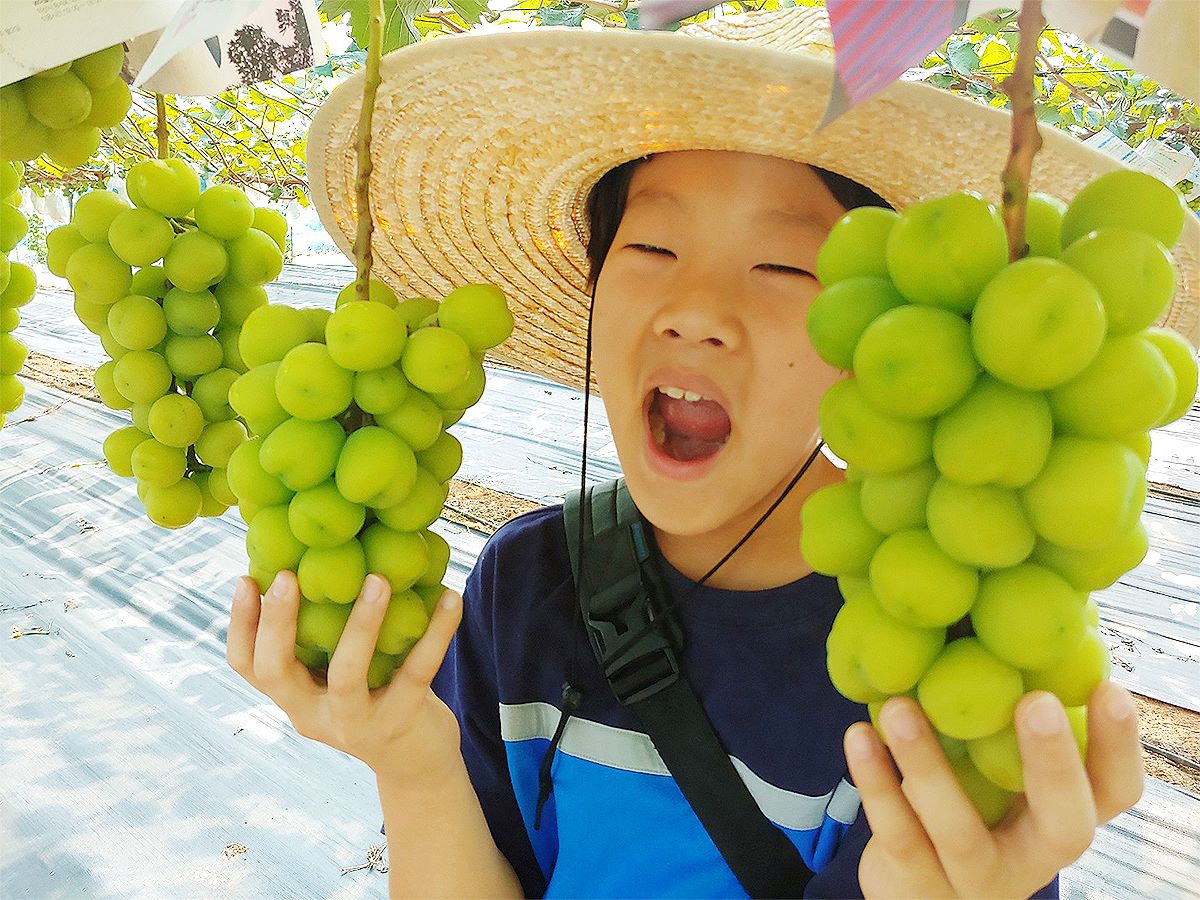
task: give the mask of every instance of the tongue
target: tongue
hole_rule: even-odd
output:
[[[658,412],[662,417],[668,431],[678,438],[691,439],[707,443],[723,441],[729,434],[731,425],[727,414],[720,404],[710,400],[691,402],[681,399],[675,399],[659,393],[658,399]]]

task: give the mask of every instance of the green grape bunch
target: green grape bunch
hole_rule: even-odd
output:
[[[47,268],[70,283],[76,316],[95,335],[110,358],[95,370],[94,383],[103,403],[113,410],[129,410],[132,424],[112,432],[103,444],[104,457],[115,474],[137,478],[139,497],[149,518],[164,528],[181,528],[199,517],[219,516],[237,502],[225,471],[235,451],[248,437],[245,424],[229,403],[230,388],[247,369],[238,348],[241,326],[253,310],[268,303],[264,285],[279,277],[287,224],[279,212],[255,207],[239,188],[218,184],[201,191],[198,175],[180,159],[138,162],[128,173],[125,197],[106,190],[95,190],[78,198],[71,222],[47,234]]]
[[[957,193],[916,203],[900,214],[881,208],[853,209],[834,226],[817,259],[822,286],[806,321],[813,346],[825,361],[848,374],[822,397],[818,418],[829,449],[847,462],[846,480],[812,493],[802,509],[801,552],[814,570],[837,577],[845,601],[826,641],[831,682],[847,699],[867,705],[873,722],[889,696],[913,696],[935,729],[960,783],[989,826],[1000,820],[1024,785],[1013,710],[1027,690],[1052,691],[1065,706],[1082,754],[1086,754],[1086,702],[1111,666],[1091,592],[1104,589],[1141,562],[1149,547],[1142,522],[1151,431],[1183,416],[1197,394],[1196,351],[1177,332],[1153,326],[1172,301],[1177,276],[1171,252],[1189,213],[1177,192],[1149,175],[1123,170],[1101,176],[1081,189],[1068,205],[1043,193],[1029,196],[1026,257],[1009,263],[1005,227],[996,209],[975,194]]]
[[[15,411],[24,401],[24,386],[16,376],[23,366],[27,355],[27,347],[13,335],[20,322],[19,309],[33,298],[36,288],[36,277],[33,269],[23,263],[11,261],[8,256],[25,236],[28,230],[27,220],[20,211],[20,184],[23,168],[20,162],[0,161],[0,220],[0,429],[4,424],[7,416]]]
[[[382,282],[371,278],[366,301],[357,300],[353,283],[340,292],[334,311],[269,304],[251,310],[242,325],[236,349],[249,368],[229,387],[228,402],[253,435],[234,450],[227,467],[228,484],[249,527],[246,541],[250,575],[265,592],[281,570],[296,571],[301,594],[295,652],[314,671],[326,668],[368,572],[385,576],[393,590],[367,676],[371,687],[383,686],[424,631],[440,595],[451,552],[446,540],[430,528],[440,515],[463,456],[461,443],[446,430],[482,397],[485,384],[483,354],[509,338],[514,322],[503,293],[491,284],[460,286],[439,302],[422,296],[401,300]]]
[[[36,74],[0,88],[0,160],[29,161],[43,155],[65,171],[84,165],[99,148],[102,130],[115,127],[126,117],[132,101],[130,89],[120,76],[125,58],[124,44],[117,44]]]

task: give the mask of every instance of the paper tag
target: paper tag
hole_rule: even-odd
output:
[[[1197,157],[1188,151],[1175,150],[1155,138],[1150,138],[1140,144],[1136,151],[1139,157],[1162,171],[1163,180],[1169,184],[1174,185],[1186,178],[1197,164]]]
[[[240,23],[247,21],[259,5],[259,0],[185,0],[171,21],[164,29],[153,50],[142,65],[133,83],[133,87],[140,87],[167,63],[183,51],[195,44],[202,44],[209,38],[219,35]]]

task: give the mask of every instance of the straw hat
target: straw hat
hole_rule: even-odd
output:
[[[507,294],[517,322],[514,334],[493,356],[524,369],[576,387],[582,379],[587,314],[586,197],[601,175],[622,162],[651,153],[688,149],[735,150],[797,160],[835,171],[869,187],[898,209],[924,198],[966,188],[998,204],[1001,174],[1009,151],[1010,115],[920,83],[899,81],[817,133],[833,80],[833,47],[826,14],[820,7],[718,18],[674,33],[555,28],[459,35],[413,45],[384,57],[373,123],[371,201],[376,220],[374,273],[401,294],[441,297],[462,283],[492,282]],[[364,76],[361,71],[335,89],[314,118],[308,142],[309,177],[320,219],[339,247],[351,256],[355,227],[355,140]],[[1055,129],[1043,128],[1044,146],[1036,157],[1030,187],[1068,200],[1088,181],[1121,165]],[[1179,273],[1176,297],[1163,322],[1197,343],[1200,338],[1200,223],[1191,215],[1174,255]]]

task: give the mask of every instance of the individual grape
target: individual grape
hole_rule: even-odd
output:
[[[71,255],[66,268],[66,277],[73,291],[81,298],[89,302],[104,305],[111,305],[129,294],[132,278],[131,268],[116,256],[107,245],[92,244],[80,248]]]
[[[19,314],[16,309],[10,308],[0,307],[0,332],[11,332],[17,328],[19,324]]]
[[[927,529],[910,529],[895,533],[884,539],[869,561],[869,576],[872,589],[881,607],[892,616],[904,622],[924,628],[946,627],[958,621],[968,612],[975,601],[978,589],[978,574],[976,570],[953,559],[940,549]]]
[[[168,291],[166,275],[162,267],[157,265],[143,267],[133,274],[130,293],[150,297],[154,299],[163,299]]]
[[[383,687],[390,681],[399,663],[399,658],[383,653],[375,652],[369,663],[367,673],[367,687],[372,690]]]
[[[226,368],[218,368],[199,377],[192,386],[190,397],[200,406],[206,420],[215,423],[236,418],[236,413],[229,404],[229,392],[234,382],[240,377],[237,372]]]
[[[175,334],[186,336],[198,336],[205,335],[217,325],[221,312],[218,302],[210,291],[204,290],[194,292],[175,287],[169,290],[164,298],[162,307],[166,323]]]
[[[29,121],[28,109],[24,97],[23,89],[19,82],[0,87],[0,135],[16,135],[26,128]],[[10,187],[6,186],[4,190],[0,190],[0,194],[6,195],[14,190],[16,186]],[[0,156],[7,159],[17,159],[3,152],[2,146],[0,146]]]
[[[445,585],[439,583],[435,585],[416,585],[413,590],[420,598],[427,613],[431,616],[436,608],[439,601],[448,589]]]
[[[909,420],[926,418],[947,411],[967,393],[976,379],[978,365],[972,352],[970,326],[959,316],[941,309],[907,305],[888,310],[874,320],[863,333],[854,352],[853,368],[863,394],[871,404],[890,415]]]
[[[203,414],[198,405],[189,397],[176,393],[168,393],[153,403],[149,413],[148,421],[153,437],[161,443],[171,447],[186,448],[193,444],[200,436],[205,424]]]
[[[363,505],[351,502],[343,497],[331,479],[317,486],[296,493],[289,506],[289,523],[293,532],[302,542],[311,547],[333,547],[344,543],[357,535],[365,520],[365,509]]]
[[[175,159],[160,160],[156,159],[141,162],[132,167],[127,176],[127,189],[132,199],[135,195],[142,201],[138,204],[170,217],[183,217],[192,211],[199,197],[200,189],[198,176],[183,160]]]
[[[486,375],[481,360],[473,357],[467,378],[456,388],[446,393],[433,395],[432,398],[437,406],[444,411],[443,419],[445,422],[445,412],[455,411],[460,414],[468,408],[475,405],[482,397],[485,389]],[[450,422],[444,427],[449,427]]]
[[[342,413],[351,404],[353,393],[353,375],[334,361],[326,347],[318,343],[305,343],[290,350],[280,363],[275,377],[275,390],[280,406],[292,416],[313,421],[332,418]]]
[[[390,412],[376,416],[377,424],[396,434],[415,452],[419,452],[433,445],[442,431],[441,411],[428,396],[418,391],[410,391],[402,403]]]
[[[833,452],[853,466],[872,473],[892,473],[907,470],[930,459],[934,426],[932,421],[916,421],[900,418],[881,411],[868,401],[857,378],[852,377],[836,383],[826,392],[819,405],[819,420],[823,438]]]
[[[117,80],[123,66],[125,53],[123,44],[116,44],[88,54],[73,61],[69,69],[93,92]]]
[[[845,698],[857,703],[871,703],[885,701],[888,695],[872,686],[867,680],[862,670],[858,649],[865,624],[871,615],[871,606],[869,602],[857,599],[845,603],[836,616],[826,642],[827,666],[832,684]]]
[[[353,302],[337,308],[326,324],[324,340],[329,353],[335,362],[345,369],[358,372],[390,367],[400,359],[407,337],[405,326],[393,310],[382,304]]]
[[[411,587],[424,572],[430,561],[430,553],[426,543],[419,533],[397,531],[378,521],[362,533],[362,544],[365,554],[367,570],[381,575],[387,579],[394,593],[404,591]]]
[[[29,118],[23,127],[18,130],[0,130],[0,159],[23,161],[33,160],[44,152],[48,143],[50,132],[48,128],[33,118]]]
[[[220,517],[226,512],[231,504],[224,503],[217,496],[212,493],[210,486],[210,471],[193,471],[185,477],[198,488],[201,498],[201,504],[198,517],[211,518]]]
[[[374,415],[382,415],[393,411],[398,408],[408,395],[409,385],[399,368],[391,366],[378,369],[358,372],[354,378],[353,399],[357,406],[365,412]]]
[[[131,467],[134,475],[140,483],[147,486],[164,487],[177,483],[185,474],[187,467],[186,455],[183,449],[166,445],[153,438],[148,438],[137,445],[131,454]]]
[[[24,82],[24,98],[29,114],[49,129],[65,129],[82,123],[91,112],[92,98],[88,87],[76,76],[68,71],[52,77],[30,79]]]
[[[440,583],[443,578],[448,567],[451,552],[448,542],[439,534],[431,530],[427,529],[421,532],[421,536],[424,540],[427,546],[429,554],[429,563],[424,572],[418,577],[416,585],[428,587]]]
[[[257,285],[246,285],[227,277],[216,285],[214,293],[220,307],[220,324],[224,326],[241,326],[252,311],[269,303],[265,288]]]
[[[171,247],[174,237],[174,232],[169,221],[153,211],[139,208],[130,208],[121,212],[112,220],[107,239],[110,246],[121,260],[133,266],[144,267],[161,260]]]
[[[821,284],[827,286],[853,278],[863,277],[888,278],[886,251],[888,238],[900,215],[890,209],[866,206],[853,209],[835,223],[818,253],[816,274]]]
[[[860,499],[861,485],[844,482],[822,487],[811,495],[802,508],[800,550],[805,560],[815,571],[830,575],[865,574],[873,556],[883,540],[883,535],[871,527],[862,514]]]
[[[1025,239],[1028,246],[1028,257],[1039,257],[1058,258],[1062,252],[1061,229],[1063,215],[1067,207],[1066,203],[1048,194],[1032,191],[1028,196],[1025,221]]]
[[[358,540],[352,538],[343,544],[332,547],[312,547],[307,549],[299,565],[297,576],[302,594],[311,601],[350,604],[357,598],[367,573],[366,563],[363,548]]]
[[[456,333],[462,338],[472,352],[480,353],[493,348],[504,342],[511,335],[514,325],[514,320],[503,292],[493,284],[469,284],[455,289],[442,300],[438,310],[439,325]]]
[[[323,308],[306,308],[301,311],[305,318],[308,328],[308,342],[325,343],[325,331],[328,321],[331,316],[331,311]]]
[[[861,631],[856,648],[861,674],[871,686],[889,695],[903,693],[913,688],[945,645],[945,630],[940,628],[920,628],[897,620],[884,611],[870,593],[859,594],[855,602],[866,604],[871,613],[864,616],[860,625]]]
[[[976,635],[984,646],[998,658],[1019,669],[1034,670],[1048,668],[1083,638],[1085,595],[1050,570],[1034,564],[1025,564],[986,574],[981,579],[978,598],[970,613]]]
[[[1002,820],[1015,799],[1015,795],[995,785],[976,768],[969,757],[962,757],[950,763],[955,777],[966,796],[975,808],[984,824],[990,828]]]
[[[1098,177],[1079,190],[1069,204],[1062,222],[1062,245],[1068,247],[1089,232],[1110,228],[1127,228],[1141,231],[1153,237],[1168,248],[1173,247],[1181,232],[1189,212],[1179,192],[1149,174],[1125,169],[1119,169]]]
[[[64,170],[74,169],[85,164],[98,151],[101,141],[100,129],[85,121],[85,123],[61,130],[51,130],[47,137],[45,154],[51,161]]]
[[[163,260],[163,267],[168,279],[178,288],[192,292],[203,291],[221,280],[229,269],[229,259],[224,244],[201,231],[191,231],[175,237]]]
[[[395,293],[384,282],[371,277],[368,284],[368,302],[377,303],[393,308],[397,306],[397,299]],[[356,283],[352,282],[339,292],[335,302],[335,308],[339,308],[345,304],[356,300]],[[406,324],[411,324],[411,320],[405,319]]]
[[[284,305],[271,304],[254,309],[249,313],[242,326],[238,345],[241,355],[247,366],[252,368],[268,363],[280,361],[293,348],[308,342],[308,326],[300,310]]]
[[[129,352],[117,360],[113,372],[113,380],[117,389],[133,403],[150,403],[162,396],[170,389],[172,378],[171,371],[162,355],[148,350]]]
[[[437,481],[446,482],[457,473],[462,464],[463,452],[461,442],[453,435],[443,432],[432,446],[415,454],[417,463],[432,474]]]
[[[24,364],[28,352],[25,346],[6,332],[0,332],[0,375],[16,375]]]
[[[93,373],[93,384],[101,398],[102,403],[109,408],[116,410],[128,409],[133,406],[132,402],[121,393],[115,382],[115,373],[116,361],[109,360],[95,369]]]
[[[918,682],[918,699],[929,720],[937,730],[955,738],[970,740],[995,733],[1012,721],[1015,708],[1023,693],[1022,678],[1018,670],[995,657],[976,638],[966,637],[950,642]]]
[[[1133,527],[1139,516],[1145,499],[1146,485],[1140,463],[1131,449],[1117,442],[1063,436],[1054,440],[1043,472],[1020,491],[1023,504],[1036,533],[1052,543],[1072,550],[1092,550],[1113,542]]]
[[[255,437],[244,442],[236,448],[230,458],[226,470],[229,486],[238,499],[239,508],[248,504],[255,504],[262,507],[272,506],[291,502],[294,494],[276,477],[266,472],[262,467],[259,456],[262,439]]]
[[[224,421],[210,422],[204,426],[202,432],[195,440],[195,453],[200,462],[208,466],[219,468],[227,466],[232,454],[248,437],[244,426],[237,418]],[[234,503],[226,503],[227,506]]]
[[[315,487],[331,477],[337,466],[339,455],[346,440],[346,434],[340,425],[332,420],[308,421],[296,418],[287,418],[264,438],[259,459],[265,470],[278,476],[289,489],[299,491]]]
[[[352,608],[351,604],[315,603],[302,598],[297,613],[296,640],[298,644],[309,647],[318,647],[330,653],[334,651],[344,629]]]
[[[807,317],[807,329],[811,343],[823,360],[838,369],[848,371],[852,369],[854,352],[862,334],[871,323],[888,310],[904,305],[906,301],[886,277],[856,277],[837,281],[820,292],[810,305]]]
[[[119,214],[130,209],[129,203],[115,193],[102,189],[88,192],[79,197],[72,213],[72,226],[90,243],[106,243],[112,223]]]
[[[17,207],[10,203],[3,201],[0,205],[0,253],[6,254],[12,251],[26,236],[28,229],[28,223],[24,216]]]
[[[1084,275],[1096,288],[1105,309],[1108,336],[1131,334],[1149,326],[1164,313],[1170,304],[1176,281],[1176,270],[1168,250],[1152,237],[1142,232],[1120,228],[1108,228],[1082,236],[1062,253],[1062,260]]]
[[[1155,344],[1136,333],[1111,338],[1104,343],[1090,365],[1072,379],[1049,392],[1049,400],[1053,415],[1062,432],[1089,437],[1116,438],[1135,432],[1146,431],[1162,418],[1175,402],[1177,391],[1174,373]]]
[[[1082,591],[1102,590],[1114,584],[1122,575],[1138,566],[1146,556],[1149,548],[1148,534],[1140,521],[1112,542],[1091,550],[1073,550],[1060,547],[1044,540],[1038,540],[1029,560],[1057,573],[1076,589]]]
[[[166,528],[173,529],[182,527],[192,522],[200,514],[203,498],[199,486],[194,482],[186,478],[181,478],[172,484],[165,486],[148,486],[142,499],[147,515],[154,523]]]
[[[256,229],[251,229],[227,243],[230,277],[246,284],[263,285],[273,281],[281,274],[283,262],[282,254],[275,242],[271,237]]]
[[[98,334],[102,348],[114,361],[118,360],[129,352],[129,351],[114,338],[107,326],[107,323],[103,323],[98,330]]]
[[[116,474],[123,477],[132,477],[134,473],[132,465],[132,453],[147,437],[142,431],[132,425],[112,431],[103,442],[102,451],[106,461],[112,471]]]
[[[376,647],[379,652],[400,656],[405,655],[424,633],[428,626],[429,615],[420,596],[413,591],[405,590],[393,593],[382,622],[377,640]]]
[[[250,564],[249,573],[259,586],[260,592],[267,590],[279,571],[296,571],[307,548],[292,532],[288,523],[288,505],[265,506],[248,524],[246,546]]]
[[[90,243],[72,223],[58,227],[47,233],[46,240],[46,263],[49,270],[58,277],[65,277],[67,262],[74,251]]]
[[[1053,422],[1049,406],[1043,394],[1021,390],[984,374],[959,404],[942,415],[935,424],[932,444],[933,456],[939,470],[950,479],[965,485],[997,484],[1009,487],[1020,487],[1034,478],[1043,466],[1049,451],[1053,434]]]
[[[223,353],[222,366],[241,374],[248,371],[248,367],[241,356],[239,345],[241,329],[236,327],[219,328],[213,333],[222,347]]]
[[[472,359],[467,345],[458,334],[448,329],[439,327],[420,328],[409,337],[401,359],[402,370],[411,384],[428,393],[435,394],[450,391],[462,383],[469,374]]]
[[[130,406],[130,413],[133,424],[146,435],[150,436],[150,430],[148,421],[149,413],[152,403],[141,403]]]
[[[958,313],[970,313],[982,289],[1008,262],[1008,247],[1004,225],[996,209],[976,195],[962,192],[911,204],[904,211],[888,235],[886,255],[889,274],[899,291],[913,303],[940,307]]]
[[[348,501],[373,506],[392,506],[404,499],[412,489],[416,476],[417,463],[412,452],[403,441],[386,429],[374,425],[357,429],[347,437],[339,455],[335,473],[336,487]]]
[[[1087,628],[1082,639],[1071,649],[1063,653],[1053,665],[1047,668],[1024,673],[1025,690],[1044,690],[1055,694],[1066,707],[1086,705],[1094,688],[1110,674],[1111,662],[1108,647],[1095,628]]]
[[[171,370],[180,380],[190,381],[221,368],[223,361],[223,349],[218,341],[209,334],[195,336],[170,335],[166,341],[164,354]]]
[[[932,463],[927,462],[912,468],[892,473],[867,473],[861,481],[861,506],[864,517],[873,528],[885,535],[908,529],[926,526],[926,506],[931,487],[938,478],[938,471]]]
[[[130,295],[108,307],[106,322],[109,330],[116,341],[128,350],[150,350],[158,345],[166,335],[167,323],[160,305],[146,296]]]
[[[25,390],[23,384],[14,376],[0,376],[0,415],[7,415],[18,409],[24,400]]]
[[[255,215],[253,205],[242,191],[232,185],[214,185],[201,192],[195,204],[194,217],[199,228],[213,237],[223,241],[229,241],[246,233],[253,224]]]
[[[375,512],[380,522],[397,531],[416,531],[427,527],[438,519],[448,495],[448,487],[438,483],[428,472],[418,467],[413,487],[404,500],[392,506],[375,508]]]
[[[228,486],[227,474],[225,468],[214,468],[209,471],[208,488],[214,499],[228,507],[238,505],[237,497]]]
[[[118,79],[105,86],[93,91],[91,112],[83,124],[98,130],[114,128],[124,120],[132,104],[132,95],[128,86],[122,80]]]
[[[21,307],[28,303],[36,293],[36,274],[28,265],[14,261],[10,265],[10,274],[9,283],[0,294],[0,307],[12,309]]]
[[[1105,314],[1099,295],[1089,281],[1063,262],[1042,258],[1028,258],[1011,264],[988,283],[975,306],[970,326],[974,352],[985,369],[1001,381],[1026,390],[1043,390],[1057,386],[1078,375],[1096,356],[1106,332]]]
[[[98,304],[91,303],[76,296],[72,306],[80,321],[90,331],[98,336],[108,329],[107,318],[108,311],[110,307]]]
[[[290,417],[279,404],[275,392],[275,379],[279,365],[278,361],[257,366],[239,376],[229,389],[229,404],[246,423],[251,432],[263,437]]]
[[[416,329],[421,322],[432,316],[436,316],[439,306],[438,302],[430,298],[419,296],[399,301],[396,305],[397,313],[410,331]]]
[[[1140,333],[1144,339],[1158,349],[1175,376],[1176,388],[1175,396],[1169,408],[1152,427],[1157,428],[1181,418],[1188,410],[1196,398],[1198,386],[1198,370],[1195,351],[1185,339],[1173,330],[1162,328],[1150,328]]]
[[[930,489],[927,508],[928,529],[942,551],[955,560],[970,566],[987,569],[1015,566],[1029,557],[1034,545],[1036,536],[1023,511],[1019,497],[1014,490],[995,485],[962,485],[942,477]]]
[[[254,207],[252,226],[253,227],[267,234],[275,241],[281,252],[286,252],[286,246],[288,230],[288,225],[284,216],[276,210],[264,207]]]

